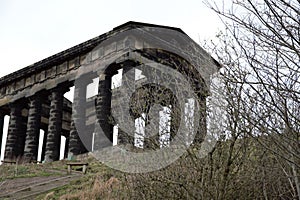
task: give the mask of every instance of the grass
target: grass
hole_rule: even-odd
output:
[[[0,182],[8,179],[23,178],[35,177],[42,176],[61,175],[61,173],[57,172],[49,172],[49,168],[46,167],[42,165],[37,165],[30,164],[26,165],[4,165],[0,166]]]
[[[71,181],[69,184],[46,192],[34,198],[35,199],[46,199],[50,200],[59,199],[126,199],[126,192],[122,184],[123,176],[121,172],[114,170],[100,163],[93,158],[89,157],[85,159],[89,164],[87,174],[76,180]],[[42,164],[35,164],[13,165],[4,165],[0,166],[0,182],[1,182],[7,179],[13,179],[35,177],[49,176],[58,175],[66,175],[67,168],[66,161],[63,160],[50,163]]]
[[[57,199],[61,200],[72,199],[86,199],[90,200],[103,199],[126,199],[126,192],[122,184],[122,173],[111,169],[96,161],[91,161],[90,159],[88,171],[86,175],[77,180],[72,181],[67,185],[47,192],[47,193],[39,195],[36,199],[45,200],[52,200]]]
[[[70,184],[48,192],[37,197],[36,199],[50,200],[55,199],[63,200],[70,199],[87,199],[91,200],[95,199],[127,199],[125,190],[121,187],[120,182],[117,178],[113,177],[109,178],[108,180],[104,181],[101,176],[96,175],[94,176],[90,176],[71,182]]]

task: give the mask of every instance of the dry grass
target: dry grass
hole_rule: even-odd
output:
[[[84,199],[82,200],[111,199],[128,199],[126,189],[124,188],[123,175],[121,172],[112,169],[100,163],[92,157],[88,157],[83,159],[89,163],[87,174],[83,176],[79,179],[72,181],[67,185],[48,192],[48,193],[38,196],[37,199],[50,200],[58,199],[63,200],[71,199],[74,200],[78,199],[79,200]],[[54,163],[53,164],[55,168],[59,168],[60,162]]]
[[[120,197],[117,193],[117,192],[120,188],[120,182],[117,178],[113,177],[109,178],[106,182],[99,176],[97,176],[94,181],[91,187],[87,186],[86,186],[80,190],[74,191],[73,192],[69,191],[70,193],[57,197],[57,193],[56,195],[54,190],[46,195],[43,199],[46,200],[54,199],[65,200],[77,200],[75,199],[82,200],[88,200],[109,199],[120,199]]]
[[[1,165],[0,168],[0,182],[3,181],[7,180],[5,179],[23,178],[30,177],[45,176],[56,175],[60,175],[60,173],[56,172],[57,173],[51,172],[49,172],[49,167],[51,170],[51,167],[43,165],[29,164],[19,164],[15,165]]]

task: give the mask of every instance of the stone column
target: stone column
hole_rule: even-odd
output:
[[[160,148],[160,136],[159,131],[160,121],[160,117],[159,110],[154,110],[156,111],[155,114],[153,109],[153,112],[150,108],[150,113],[147,113],[145,129],[144,146],[143,144],[144,149],[151,149],[151,150]],[[150,119],[149,117],[150,115]]]
[[[122,125],[123,127],[120,126],[118,129],[118,144],[131,145],[133,148],[134,144],[135,125],[134,118],[131,116],[123,116],[124,114],[125,113],[120,113],[120,118],[123,117],[123,122]],[[122,102],[130,102],[129,100],[131,96],[130,95],[134,92],[135,88],[135,68],[129,65],[127,65],[123,67],[122,80],[122,85],[121,89],[123,94],[125,94],[125,96],[120,98],[128,98],[127,101],[120,101],[122,107],[130,109],[130,105],[122,105]]]
[[[170,141],[171,145],[172,143],[173,138],[177,135],[183,142],[186,140],[186,136],[182,134],[187,134],[185,133],[180,133],[178,132],[181,121],[181,114],[185,112],[184,107],[182,108],[180,108],[180,105],[178,105],[176,98],[173,103],[172,101],[171,108],[171,116],[170,133]]]
[[[70,137],[68,136],[66,136],[66,140],[65,147],[64,157],[65,159],[68,158],[69,146],[69,141]]]
[[[78,155],[86,152],[86,150],[81,139],[83,139],[87,141],[84,141],[85,145],[91,143],[87,140],[92,140],[92,139],[93,138],[88,135],[82,135],[83,134],[88,134],[85,129],[86,125],[85,123],[86,121],[86,101],[87,85],[91,83],[92,83],[92,79],[86,75],[83,76],[85,77],[82,77],[76,80],[75,85],[74,94],[74,98],[72,108],[72,117],[70,129],[69,147],[68,158],[71,159],[73,155]],[[79,131],[81,135],[81,137],[78,134]]]
[[[26,136],[27,124],[28,119],[27,116],[22,116],[22,126],[20,134],[20,137],[18,137],[18,148],[20,151],[19,150],[19,155],[22,156],[24,155],[25,141]],[[26,102],[25,104],[27,104]]]
[[[194,124],[198,123],[198,129],[196,135],[195,134],[194,144],[199,145],[203,142],[205,135],[206,137],[207,132],[207,128],[206,117],[207,119],[206,112],[206,97],[201,96],[201,97],[198,98],[199,108],[199,122],[194,122],[196,123]]]
[[[21,151],[20,149],[19,138],[21,138],[22,128],[22,102],[15,102],[11,104],[10,105],[10,119],[9,123],[8,132],[5,150],[5,159],[14,159],[20,156]]]
[[[3,137],[3,133],[4,119],[5,115],[1,110],[0,113],[0,155],[1,157],[2,142]]]
[[[76,126],[80,126],[78,125],[75,126],[75,124],[74,120],[71,121],[70,132],[70,137],[67,139],[69,140],[68,143],[68,159],[72,159],[72,157],[86,152],[86,149],[85,149],[80,137],[76,128]]]
[[[51,99],[49,121],[47,138],[45,156],[45,162],[50,162],[55,161],[59,159],[60,145],[60,139],[62,127],[62,121],[63,105],[63,101],[64,97],[63,96],[66,91],[66,90],[57,87],[51,91],[51,96],[50,101]]]
[[[28,119],[26,136],[24,152],[24,156],[28,162],[37,160],[38,150],[39,137],[41,120],[41,101],[40,96],[36,95],[34,96],[29,98],[30,102],[29,101],[29,106]]]
[[[131,134],[133,135],[126,133],[128,132],[123,131],[122,129],[118,128],[118,140],[117,144],[120,145],[120,144],[125,145],[135,146],[134,145],[134,133]]]
[[[111,88],[111,80],[112,76],[117,73],[108,73],[104,74],[101,74],[99,78],[99,82],[98,93],[96,103],[96,110],[97,122],[95,131],[94,146],[94,150],[100,150],[100,149],[105,147],[112,146],[113,142],[113,122],[111,114],[111,99],[112,95]]]

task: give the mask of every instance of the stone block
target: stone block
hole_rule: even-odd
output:
[[[6,93],[6,86],[2,86],[1,88],[0,86],[0,95],[1,97],[5,95]]]
[[[96,116],[96,114],[88,116],[87,116],[86,120],[86,124],[87,126],[90,125],[94,125],[97,119]]]
[[[125,49],[125,40],[121,40],[123,41],[118,41],[117,44],[117,51],[119,51]]]
[[[68,65],[67,61],[57,66],[57,74],[61,74],[66,73],[68,69]]]
[[[45,117],[41,117],[41,123],[45,124],[49,124],[49,119]]]
[[[135,49],[143,49],[144,45],[144,42],[142,41],[138,41],[136,40],[134,44]]]
[[[80,56],[80,60],[79,61],[80,65],[87,64],[87,54],[82,55]]]
[[[70,123],[65,121],[63,121],[62,124],[62,129],[65,130],[69,131],[70,129]]]
[[[25,79],[25,87],[30,86],[33,84],[34,84],[35,75],[34,74],[30,76]]]
[[[46,72],[44,71],[42,71],[36,74],[36,82],[41,82],[45,80],[46,76]]]
[[[70,121],[71,119],[71,113],[66,111],[63,111],[63,120],[66,121]]]
[[[102,47],[98,49],[98,54],[100,58],[104,56],[104,51],[103,47]]]
[[[14,83],[10,83],[7,87],[7,91],[6,89],[7,94],[12,94],[15,90],[15,82],[12,82]]]
[[[90,51],[89,53],[88,53],[84,55],[80,56],[80,65],[85,64],[87,64],[91,62],[92,56]]]
[[[112,52],[116,52],[117,48],[115,47],[117,47],[116,42],[114,42],[109,45],[105,46],[105,50],[104,54],[105,56],[111,54]]]
[[[15,86],[15,90],[20,90],[24,88],[25,84],[25,79],[20,79],[22,80],[17,81]]]
[[[127,37],[124,41],[125,48],[133,48],[135,44],[135,40],[131,37]]]
[[[97,49],[93,51],[91,55],[91,60],[93,61],[99,58],[100,57],[98,49]]]
[[[79,57],[77,57],[73,59],[68,62],[68,70],[71,70],[76,68],[80,66],[80,61]]]
[[[55,77],[56,73],[56,66],[52,67],[48,69],[47,69],[46,73],[46,77],[49,78]]]

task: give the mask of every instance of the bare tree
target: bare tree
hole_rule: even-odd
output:
[[[223,65],[220,75],[220,81],[211,86],[212,91],[216,85],[216,92],[220,88],[222,101],[217,101],[212,104],[208,103],[207,115],[215,119],[207,130],[215,132],[217,142],[207,156],[199,157],[199,150],[203,145],[191,146],[184,155],[166,168],[151,173],[133,174],[125,174],[126,180],[131,180],[125,183],[130,190],[131,198],[157,199],[300,199],[300,185],[299,181],[300,167],[300,100],[300,85],[299,81],[300,71],[300,45],[299,14],[300,6],[299,1],[276,0],[254,1],[242,1],[234,0],[230,6],[225,5],[231,9],[225,9],[224,5],[207,3],[214,11],[220,15],[226,26],[226,31],[218,35],[219,41],[211,45],[206,45],[205,49],[210,50],[218,61]],[[150,87],[138,95],[144,99],[151,99],[147,106],[143,100],[139,105],[135,98],[131,111],[141,118],[140,113],[146,113],[144,121],[151,125],[151,114],[150,106],[154,104],[160,104],[169,106],[173,99],[172,95],[163,95],[160,88]],[[146,150],[160,148],[157,144],[157,133],[153,138],[149,138]],[[220,107],[221,112],[213,113],[211,108]],[[182,112],[171,104],[172,112]],[[174,63],[173,67],[180,71],[180,64]],[[172,128],[176,130],[176,123],[171,122],[171,133]],[[192,74],[186,74],[187,78],[193,79]],[[223,119],[221,125],[219,119]]]
[[[242,119],[236,123],[244,122],[251,130],[250,135],[275,157],[277,162],[289,183],[293,198],[300,198],[300,186],[299,182],[300,164],[300,131],[299,133],[300,121],[299,109],[300,107],[300,83],[299,79],[300,73],[300,2],[295,0],[275,0],[253,1],[247,0],[245,1],[233,1],[230,6],[216,3],[213,4],[207,3],[216,13],[218,13],[226,26],[228,33],[219,35],[221,40],[221,48],[215,47],[215,53],[220,61],[235,76],[228,76],[228,73],[224,74],[225,82],[235,83],[240,87],[242,91],[239,97],[243,106]],[[268,193],[265,189],[264,194],[265,199],[268,199]]]

